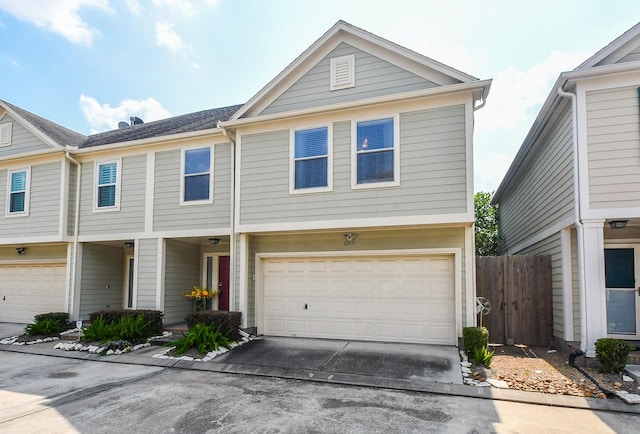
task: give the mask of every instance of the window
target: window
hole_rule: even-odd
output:
[[[211,202],[212,198],[212,182],[211,169],[212,165],[211,152],[211,147],[196,149],[184,150],[183,155],[183,178],[181,200],[182,204],[189,202],[194,203]]]
[[[120,160],[115,161],[103,162],[96,162],[96,177],[97,181],[96,188],[96,193],[95,208],[99,210],[118,210],[120,193],[119,189],[120,179]]]
[[[398,163],[396,155],[397,139],[394,126],[396,122],[396,118],[385,118],[387,119],[374,120],[354,123],[354,135],[356,139],[355,150],[355,186],[365,186],[369,184],[376,184],[370,186],[378,186],[382,183],[391,184],[396,184],[398,177]]]
[[[0,124],[0,147],[5,146],[10,146],[11,144],[11,139],[12,125],[9,121],[9,123]]]
[[[30,169],[17,169],[8,171],[8,191],[9,189],[7,208],[7,215],[28,215],[29,197]]]
[[[292,183],[292,191],[307,192],[327,190],[331,188],[330,182],[331,178],[330,147],[329,127],[318,128],[294,131],[292,135],[293,150]]]

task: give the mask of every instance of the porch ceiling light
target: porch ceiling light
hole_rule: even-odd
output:
[[[134,242],[124,242],[124,247],[127,248],[133,248],[134,246]]]
[[[218,238],[209,238],[208,240],[212,245],[216,245],[220,243],[220,239]]]
[[[628,221],[629,220],[614,220],[609,222],[611,229],[620,229],[625,228]]]

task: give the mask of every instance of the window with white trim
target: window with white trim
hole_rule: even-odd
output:
[[[8,123],[0,124],[0,147],[6,146],[10,146],[11,144],[12,130],[12,123],[10,122]]]
[[[213,180],[212,175],[212,147],[203,147],[205,148],[189,149],[183,150],[182,167],[182,182],[181,203],[185,204],[212,203]]]
[[[8,175],[8,189],[7,212],[7,216],[18,215],[28,215],[29,207],[30,175],[30,168],[23,168],[21,169],[17,169],[9,170]]]
[[[355,123],[355,135],[356,139],[355,152],[355,185],[360,186],[369,184],[390,183],[397,183],[397,176],[398,164],[396,153],[397,148],[395,128],[396,120],[392,117],[383,119],[364,121]]]
[[[96,175],[95,206],[96,210],[119,210],[120,188],[120,160],[114,161],[96,162],[96,167],[95,171]]]
[[[320,127],[317,128],[293,131],[292,138],[293,145],[292,178],[292,191],[301,192],[323,191],[331,188],[330,180],[331,176],[330,145],[329,127]]]

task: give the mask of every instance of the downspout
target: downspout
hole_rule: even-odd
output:
[[[236,252],[235,222],[236,206],[235,202],[236,162],[236,142],[228,133],[226,129],[222,126],[219,120],[216,126],[221,129],[223,134],[231,143],[231,159],[232,163],[231,172],[231,195],[230,202],[231,206],[230,233],[230,246],[229,250],[230,258],[230,265],[231,269],[229,270],[230,290],[235,291],[235,267],[236,257],[235,250]],[[234,298],[234,303],[238,301]],[[232,308],[230,305],[230,311]]]
[[[70,151],[66,151],[65,154],[66,159],[77,166],[76,188],[75,201],[74,231],[73,238],[73,260],[71,265],[72,269],[71,268],[69,299],[68,307],[70,307],[71,314],[75,314],[74,310],[75,306],[76,278],[77,264],[78,260],[77,255],[78,249],[79,227],[80,205],[81,173],[82,164],[71,156]]]
[[[572,124],[573,158],[574,191],[575,215],[575,223],[577,232],[578,266],[578,276],[580,311],[580,351],[585,355],[587,348],[587,317],[585,301],[586,301],[586,293],[584,272],[585,268],[584,241],[584,232],[581,220],[579,164],[578,143],[577,101],[574,93],[564,91],[562,85],[558,87],[557,92],[560,97],[567,97],[571,99],[572,113]]]

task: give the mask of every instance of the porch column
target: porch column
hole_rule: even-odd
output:
[[[603,233],[605,220],[583,220],[583,227],[584,241],[583,245],[584,263],[584,275],[586,326],[586,339],[587,357],[595,357],[595,340],[606,336],[606,308],[605,285],[604,254],[604,240]]]

